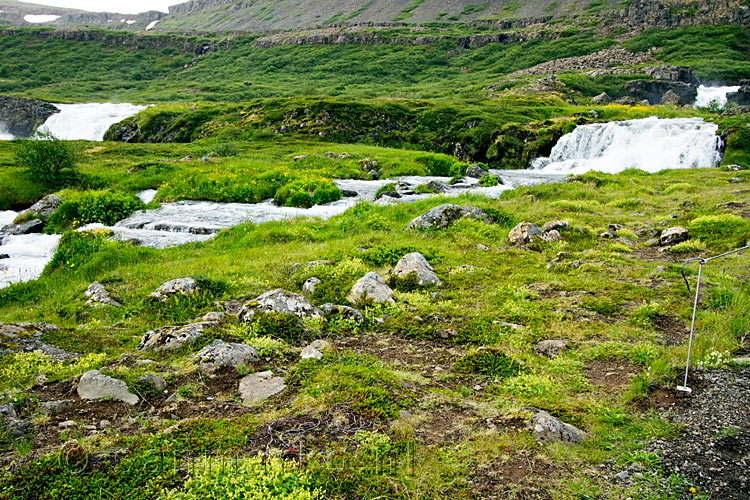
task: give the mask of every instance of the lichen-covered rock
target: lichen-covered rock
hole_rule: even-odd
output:
[[[536,344],[534,348],[535,353],[551,358],[559,356],[562,351],[567,347],[568,342],[564,340],[556,339],[552,339],[548,340],[544,340]]]
[[[44,197],[35,203],[29,208],[24,210],[19,213],[18,217],[24,217],[32,213],[36,218],[45,220],[53,214],[62,203],[61,198],[57,195],[52,194]]]
[[[467,168],[465,175],[468,177],[479,179],[485,174],[485,170],[480,166],[475,163]]]
[[[324,314],[316,307],[303,295],[285,291],[281,289],[275,289],[259,296],[253,300],[246,303],[238,314],[238,318],[243,321],[248,321],[257,313],[266,313],[270,312],[293,315],[299,318],[324,318]]]
[[[92,370],[83,374],[78,385],[77,391],[81,399],[93,400],[109,398],[121,401],[131,405],[138,404],[139,398],[130,392],[125,382],[102,374],[97,370]]]
[[[21,352],[31,352],[40,351],[53,360],[60,361],[68,360],[77,358],[79,355],[60,349],[41,340],[43,333],[60,330],[58,326],[46,323],[36,322],[38,323],[0,323],[0,357],[10,353]]]
[[[240,396],[245,404],[254,404],[269,398],[285,390],[286,386],[284,378],[280,377],[274,377],[272,371],[267,371],[250,374],[242,378],[239,385],[239,390]]]
[[[197,353],[194,360],[199,364],[202,370],[208,373],[213,373],[222,368],[229,367],[237,368],[248,364],[258,360],[258,355],[254,348],[245,344],[233,343],[228,343],[217,339]]]
[[[320,279],[316,277],[311,277],[304,282],[302,286],[302,291],[304,295],[309,296],[313,295],[317,286],[321,283]]]
[[[395,303],[392,290],[377,273],[369,272],[355,283],[350,293],[346,298],[352,303],[356,303],[361,300],[371,300],[376,303]]]
[[[345,305],[337,305],[330,303],[326,303],[319,308],[325,313],[328,318],[335,316],[339,316],[345,319],[357,322],[358,323],[363,323],[365,319],[362,313],[356,309]]]
[[[324,352],[331,349],[330,343],[324,340],[319,339],[313,342],[302,350],[300,354],[301,359],[321,359]]]
[[[161,302],[166,302],[169,297],[179,294],[184,295],[191,295],[198,291],[199,286],[196,280],[191,277],[184,277],[168,281],[161,285],[153,292],[149,296]]]
[[[536,440],[541,443],[548,444],[557,442],[561,442],[567,444],[579,444],[587,437],[583,431],[569,424],[563,422],[557,419],[546,412],[533,408],[527,409],[534,413],[530,419],[528,424]]]
[[[438,286],[442,285],[442,281],[438,278],[430,264],[421,253],[416,252],[405,255],[401,258],[394,269],[393,273],[400,278],[405,278],[415,272],[418,285],[434,285]]]
[[[532,243],[537,239],[545,241],[547,239],[545,232],[535,224],[527,222],[520,223],[510,231],[508,238],[511,243],[519,246]]]
[[[170,351],[178,349],[184,345],[193,343],[203,335],[205,329],[217,326],[219,321],[204,321],[183,325],[175,325],[163,327],[155,330],[149,331],[143,336],[139,344],[139,350]]]
[[[445,229],[456,221],[462,218],[467,217],[488,222],[491,222],[491,218],[481,209],[477,207],[463,206],[448,204],[444,204],[433,208],[409,222],[406,229],[427,229],[431,228],[440,229]]]
[[[544,224],[542,228],[543,232],[548,232],[554,230],[561,231],[568,228],[570,225],[568,221],[561,221],[549,221]]]
[[[689,236],[689,233],[687,229],[680,227],[673,227],[665,230],[662,234],[660,238],[660,242],[662,246],[670,246],[688,240]]]
[[[115,307],[121,307],[121,304],[110,297],[109,293],[101,283],[97,281],[92,283],[83,294],[88,298],[86,303],[90,305],[99,306],[107,305]]]
[[[58,415],[73,408],[76,402],[73,400],[53,400],[39,403],[39,410],[40,414],[44,415],[53,416]]]

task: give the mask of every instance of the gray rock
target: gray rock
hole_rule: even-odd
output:
[[[342,197],[351,198],[359,196],[359,193],[356,191],[343,189],[345,190],[341,190]]]
[[[570,225],[568,221],[548,221],[543,225],[542,229],[545,233],[553,230],[561,231],[568,228]]]
[[[219,322],[211,321],[205,321],[182,325],[176,325],[168,326],[147,332],[142,338],[139,344],[139,350],[169,351],[176,350],[187,344],[191,344],[203,335],[205,329],[217,326]]]
[[[738,183],[742,182],[742,178],[738,177],[733,177],[728,180],[729,183]]]
[[[215,372],[224,367],[232,367],[237,368],[258,360],[258,356],[254,348],[245,344],[231,343],[227,343],[219,339],[217,339],[196,354],[195,360],[204,372],[211,373]]]
[[[222,321],[226,317],[226,313],[219,311],[214,311],[203,314],[202,321],[207,322],[213,322],[217,323]]]
[[[599,238],[604,239],[613,239],[616,237],[610,232],[606,231],[600,234],[599,233]]]
[[[309,155],[298,155],[294,157],[293,156],[293,161],[295,162],[303,160],[309,157],[307,156]]]
[[[358,323],[364,323],[365,319],[361,312],[349,306],[343,305],[335,305],[331,303],[323,304],[320,309],[325,313],[327,317],[340,316],[345,319],[354,321]]]
[[[188,295],[194,294],[199,288],[197,281],[191,277],[183,277],[166,282],[159,287],[148,296],[152,297],[161,302],[166,302],[169,297],[177,294]]]
[[[444,193],[450,190],[451,188],[450,186],[442,182],[438,181],[430,181],[425,185],[428,189],[437,193]]]
[[[350,293],[346,298],[352,303],[356,303],[361,300],[366,299],[371,300],[376,303],[388,303],[393,304],[395,302],[392,296],[393,292],[378,274],[370,272],[355,283]]]
[[[121,304],[110,297],[109,293],[101,283],[97,281],[92,283],[83,294],[88,298],[86,303],[90,305],[99,306],[109,305],[115,307],[121,307]]]
[[[316,277],[311,277],[304,282],[302,286],[302,290],[303,294],[307,296],[311,296],[314,294],[316,286],[322,283],[320,279]]]
[[[138,376],[138,380],[144,382],[148,383],[154,386],[157,391],[163,391],[167,388],[167,383],[163,377],[153,374],[147,374],[139,377]]]
[[[10,353],[19,352],[28,352],[41,351],[51,359],[57,361],[63,361],[77,358],[79,355],[58,348],[54,346],[41,341],[42,335],[48,332],[60,330],[57,326],[45,323],[38,322],[36,323],[0,323],[0,357]]]
[[[477,250],[481,251],[486,252],[490,251],[490,248],[485,245],[481,244],[477,244],[473,247]]]
[[[54,400],[40,403],[39,408],[39,412],[43,415],[54,416],[69,410],[73,408],[75,404],[75,400]]]
[[[77,391],[81,399],[89,400],[93,400],[105,398],[110,398],[124,402],[130,405],[138,404],[139,398],[130,392],[125,382],[103,375],[97,370],[92,370],[83,374],[78,385]]]
[[[485,174],[485,170],[480,166],[475,163],[467,168],[465,176],[469,177],[479,179]]]
[[[680,227],[671,227],[662,232],[660,242],[662,246],[670,246],[688,240],[689,236],[688,230],[684,228]]]
[[[544,233],[544,237],[542,238],[546,241],[551,242],[561,241],[563,238],[561,234],[558,230],[554,229]]]
[[[588,116],[594,119],[598,119],[599,117],[599,113],[595,110],[589,110],[587,113]]]
[[[316,307],[303,295],[285,291],[281,289],[275,289],[259,296],[253,300],[246,303],[238,314],[238,318],[242,321],[249,321],[254,314],[272,312],[293,315],[299,318],[324,318],[324,314]]]
[[[529,420],[528,425],[537,441],[547,444],[557,442],[561,442],[567,444],[577,444],[582,442],[586,436],[584,432],[573,426],[557,419],[546,412],[533,408],[529,408],[534,414]]]
[[[612,101],[611,97],[605,92],[603,92],[598,95],[592,98],[592,102],[597,105],[605,105],[611,103]]]
[[[13,403],[8,403],[0,405],[0,419],[17,418],[17,414],[15,410],[15,407]]]
[[[41,125],[52,115],[61,111],[50,103],[35,99],[6,96],[0,96],[0,120],[5,126],[10,134],[19,138],[27,138],[33,136],[38,126]]]
[[[19,217],[25,216],[28,214],[33,214],[39,219],[45,220],[53,214],[62,203],[61,197],[52,194],[44,197],[35,203],[29,208],[20,212]]]
[[[23,235],[37,233],[41,233],[45,223],[39,219],[34,219],[32,220],[18,224],[10,224],[0,228],[0,232],[9,235]]]
[[[487,222],[491,222],[491,218],[482,210],[477,207],[463,206],[448,204],[444,204],[433,208],[409,222],[406,229],[430,229],[428,228],[442,229],[446,228],[456,221],[462,218],[467,217]]]
[[[316,340],[302,350],[300,355],[301,359],[322,359],[324,352],[331,349],[331,344],[324,340]]]
[[[683,106],[684,102],[682,97],[672,90],[671,89],[666,92],[662,96],[660,104],[664,105],[668,105]]]
[[[442,281],[437,276],[429,263],[421,253],[415,252],[406,255],[400,259],[393,271],[396,276],[403,279],[413,273],[416,274],[417,283],[420,285],[434,285],[438,286],[442,285]]]
[[[240,380],[239,389],[240,396],[245,404],[254,404],[269,398],[285,390],[286,386],[284,378],[278,377],[274,377],[271,371],[249,374]]]
[[[58,425],[59,428],[65,430],[63,429],[68,429],[72,428],[76,426],[76,422],[72,420],[65,420],[67,421],[60,422]]]
[[[111,422],[108,420],[104,419],[100,421],[98,425],[99,429],[106,429],[112,426]]]
[[[559,356],[562,351],[567,348],[568,342],[564,340],[554,339],[556,340],[544,340],[536,344],[534,348],[535,353],[551,358]]]
[[[512,229],[507,237],[511,243],[519,246],[532,243],[537,239],[544,241],[547,241],[547,236],[544,231],[533,223],[526,222],[522,222]]]

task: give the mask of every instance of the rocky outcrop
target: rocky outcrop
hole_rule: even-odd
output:
[[[180,295],[191,295],[198,291],[199,287],[197,281],[191,277],[185,277],[168,281],[164,283],[148,296],[160,302],[166,302],[171,296]]]
[[[622,85],[623,92],[637,101],[646,100],[653,104],[661,103],[665,95],[670,91],[680,97],[684,103],[693,103],[697,96],[697,87],[693,84],[679,81],[663,80],[633,80]]]
[[[207,373],[214,373],[222,368],[229,367],[238,368],[258,360],[258,355],[254,348],[248,345],[236,343],[228,343],[217,339],[197,353],[194,360],[199,364],[202,370]]]
[[[131,405],[138,404],[139,398],[128,390],[127,384],[123,381],[102,374],[97,370],[92,370],[83,374],[79,382],[77,389],[80,398],[87,400],[95,400],[109,398],[121,401]]]
[[[40,219],[34,219],[32,220],[17,224],[10,224],[0,228],[0,235],[21,235],[37,233],[41,233],[44,227],[44,222]]]
[[[394,275],[401,279],[405,279],[414,274],[417,285],[433,285],[438,286],[442,285],[442,281],[437,276],[434,272],[433,268],[421,253],[415,252],[406,255],[399,260],[393,271]]]
[[[670,246],[688,240],[689,236],[689,233],[687,229],[680,227],[673,227],[665,230],[661,235],[660,240],[660,244],[663,246]]]
[[[392,290],[390,288],[379,275],[373,272],[369,272],[355,283],[350,293],[346,298],[352,303],[356,303],[363,300],[370,300],[376,303],[387,303],[391,304],[395,303]]]
[[[61,361],[73,359],[79,357],[79,355],[60,349],[41,340],[42,335],[49,332],[58,331],[59,327],[51,324],[38,322],[36,323],[0,323],[0,357],[10,353],[23,352],[33,352],[40,351],[51,359],[57,361]]]
[[[364,323],[365,319],[364,315],[356,309],[345,305],[337,305],[330,303],[321,305],[320,309],[325,313],[328,318],[336,317],[337,316],[347,320],[353,321],[357,323]]]
[[[433,208],[409,222],[406,229],[444,229],[461,218],[467,217],[487,222],[491,222],[491,218],[481,209],[477,207],[463,206],[448,204],[444,204]]]
[[[324,314],[316,307],[303,295],[287,292],[281,289],[275,289],[259,296],[253,300],[246,303],[238,314],[238,318],[242,321],[248,321],[257,313],[267,313],[271,312],[292,315],[301,319],[306,318],[324,318]]]
[[[6,96],[0,96],[0,124],[4,124],[6,129],[12,135],[18,138],[27,138],[33,136],[38,126],[42,125],[48,118],[61,110],[51,104],[41,100]]]
[[[738,91],[727,94],[727,101],[737,106],[750,106],[750,80],[741,80],[741,86]]]
[[[622,66],[641,64],[650,60],[653,56],[652,52],[632,52],[621,47],[611,47],[591,54],[557,59],[538,64],[529,68],[517,71],[507,75],[510,77],[530,75],[537,75],[556,74],[565,71],[579,71],[603,69],[607,69],[617,65],[624,65]]]
[[[84,296],[88,299],[86,303],[95,306],[101,306],[108,305],[114,307],[121,307],[120,303],[112,299],[105,287],[99,282],[93,282],[84,293]]]
[[[20,212],[17,218],[25,218],[31,215],[38,219],[45,221],[59,208],[62,203],[61,198],[57,195],[51,194],[44,197],[32,205],[31,207]]]
[[[139,346],[139,350],[169,351],[176,350],[187,344],[193,343],[204,334],[204,330],[218,325],[218,321],[205,321],[184,325],[180,325],[166,326],[155,330],[149,331],[142,337]]]

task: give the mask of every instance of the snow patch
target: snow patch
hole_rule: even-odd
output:
[[[159,20],[155,20],[148,24],[146,28],[145,28],[147,31],[153,29],[159,22]]]
[[[45,23],[54,21],[62,17],[58,15],[25,15],[23,19],[29,23]]]

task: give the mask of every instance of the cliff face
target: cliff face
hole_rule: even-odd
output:
[[[52,115],[59,112],[57,108],[51,104],[40,100],[5,96],[0,96],[0,123],[4,123],[7,129],[13,136],[21,138],[32,136],[38,127],[42,124]]]

